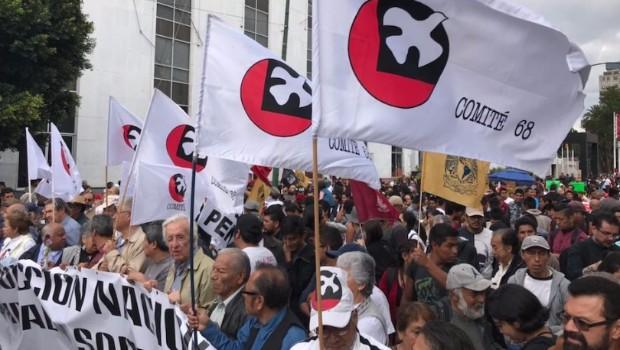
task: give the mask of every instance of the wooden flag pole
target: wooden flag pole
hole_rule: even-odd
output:
[[[318,172],[317,137],[313,136],[312,150],[313,156],[313,190],[314,228],[315,261],[316,286],[315,292],[316,296],[318,320],[318,331],[319,349],[324,350],[324,341],[322,315],[322,297],[320,292],[321,290],[320,267],[320,256],[319,249],[320,245],[319,228],[319,207]]]

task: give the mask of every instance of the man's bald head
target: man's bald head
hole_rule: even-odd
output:
[[[45,225],[42,230],[44,242],[51,250],[59,250],[65,247],[66,243],[66,238],[65,231],[63,225],[56,223],[50,223]]]
[[[22,203],[15,203],[8,206],[8,207],[6,211],[7,215],[9,213],[21,212],[27,214],[28,214],[28,212],[24,204]]]

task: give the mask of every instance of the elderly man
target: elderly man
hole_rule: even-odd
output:
[[[183,215],[175,215],[165,220],[163,224],[164,238],[169,248],[170,255],[174,261],[174,265],[169,270],[164,288],[164,292],[168,293],[169,299],[173,302],[181,304],[187,304],[191,303],[191,296],[189,272],[189,245],[190,239],[198,240],[196,236],[190,238],[190,223],[188,217]],[[210,276],[213,268],[213,260],[204,254],[201,249],[196,249],[193,257],[194,269],[194,278],[196,305],[201,308],[207,308],[210,303],[214,300],[215,296]]]
[[[211,277],[214,291],[216,295],[216,302],[209,311],[209,317],[212,322],[218,325],[223,332],[230,338],[234,338],[236,334],[246,319],[246,314],[243,296],[241,292],[243,287],[248,280],[250,275],[250,261],[248,257],[241,249],[235,248],[228,248],[220,250],[213,266],[213,270]]]
[[[549,309],[550,314],[548,323],[554,332],[558,331],[561,324],[563,307],[567,297],[567,290],[569,282],[561,272],[555,270],[548,265],[551,257],[551,249],[546,239],[536,235],[525,237],[522,243],[521,250],[522,258],[527,266],[516,271],[514,275],[509,278],[508,283],[519,284],[532,292],[539,300],[543,306]]]
[[[121,203],[113,217],[116,230],[120,233],[120,237],[116,242],[116,249],[105,254],[102,270],[126,274],[133,271],[140,272],[144,270],[144,264],[146,257],[144,251],[144,246],[145,234],[139,226],[130,226],[131,218],[132,199],[128,198]]]
[[[358,331],[358,312],[352,291],[348,286],[349,275],[340,268],[332,267],[322,267],[320,276],[322,286],[320,290],[324,341],[323,345],[325,350],[387,350],[388,348],[374,339]],[[313,293],[311,307],[310,329],[318,335],[318,305],[316,293]],[[291,350],[320,350],[319,341],[316,336],[294,346]]]
[[[620,285],[616,282],[600,276],[586,276],[572,282],[568,288],[569,296],[564,306],[563,349],[568,350],[620,350]]]
[[[477,269],[468,264],[457,264],[449,270],[447,278],[446,287],[449,292],[449,300],[452,313],[450,322],[465,332],[468,336],[474,345],[475,349],[501,349],[494,341],[491,324],[486,321],[484,316],[486,292],[491,285],[491,281],[485,279]]]
[[[357,311],[357,326],[361,333],[370,336],[382,344],[387,344],[391,323],[387,323],[391,320],[382,311],[381,307],[371,296],[375,282],[375,263],[373,259],[369,254],[361,252],[349,252],[339,256],[337,262],[337,266],[347,272],[348,277],[347,284],[353,294],[354,302],[359,305]]]
[[[220,350],[259,350],[263,349],[276,350],[288,350],[296,343],[305,339],[306,335],[305,328],[288,308],[288,297],[290,293],[290,285],[285,271],[278,267],[267,265],[261,265],[252,274],[241,292],[248,317],[236,334],[236,339],[230,338],[211,321],[205,312],[199,312],[197,317],[187,306],[185,310],[188,314],[188,321],[191,326],[200,330],[202,335],[215,347]]]
[[[81,244],[81,240],[80,236],[81,228],[80,224],[67,214],[67,205],[61,198],[55,198],[57,199],[45,201],[44,218],[47,223],[57,222],[63,225],[66,235],[66,239],[67,245],[77,245]]]
[[[50,223],[43,227],[42,232],[43,242],[36,245],[24,253],[20,258],[34,261],[44,268],[51,268],[59,265],[61,262],[63,250],[66,246],[66,237],[64,228],[61,224],[55,223]]]
[[[144,284],[146,288],[155,288],[163,292],[168,273],[173,261],[169,254],[169,249],[163,237],[162,221],[154,221],[141,225],[141,229],[145,232],[144,251],[146,257],[144,274],[134,270],[128,273],[128,279],[140,282]]]

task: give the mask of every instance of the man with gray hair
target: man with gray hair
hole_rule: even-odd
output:
[[[164,239],[168,246],[170,255],[174,261],[174,265],[169,269],[164,289],[164,292],[167,293],[171,302],[181,304],[187,304],[191,303],[191,296],[189,272],[189,263],[190,255],[189,250],[190,238],[197,242],[197,236],[190,237],[190,222],[187,216],[180,214],[166,219],[163,224]],[[195,245],[196,249],[194,253],[194,282],[195,288],[196,306],[205,310],[215,297],[210,276],[212,272],[214,261],[203,253],[196,243]]]
[[[53,200],[49,200],[45,202],[44,213],[44,218],[47,223],[57,222],[63,225],[66,235],[66,239],[67,245],[77,245],[81,244],[81,239],[80,235],[81,231],[81,227],[79,223],[69,216],[67,212],[67,205],[61,198],[56,198]]]
[[[127,279],[143,283],[146,289],[155,288],[163,292],[168,273],[173,261],[169,254],[169,249],[163,237],[162,226],[163,221],[159,220],[146,223],[141,225],[141,229],[145,234],[145,238],[143,246],[146,259],[144,273],[133,271],[129,272]]]
[[[350,252],[342,254],[338,257],[336,265],[348,274],[347,283],[353,294],[353,302],[358,305],[357,310],[358,319],[357,323],[357,327],[360,332],[373,338],[381,344],[387,344],[389,329],[388,322],[381,310],[381,308],[371,297],[375,281],[374,271],[375,269],[375,263],[373,258],[369,254],[361,252]]]
[[[145,234],[139,225],[131,225],[132,198],[128,198],[120,203],[116,212],[113,216],[115,228],[120,236],[116,241],[116,248],[104,256],[104,263],[108,271],[126,274],[133,271],[140,272],[144,271],[145,255],[144,248]]]
[[[478,270],[469,264],[458,264],[450,268],[447,277],[446,288],[449,292],[449,297],[451,316],[449,321],[467,334],[476,349],[501,349],[493,340],[492,326],[484,319],[484,310],[486,296],[486,292],[491,285],[491,281],[484,278]]]
[[[250,261],[245,252],[238,248],[227,248],[219,251],[218,255],[214,263],[211,278],[214,293],[216,294],[216,301],[209,311],[209,318],[214,323],[230,338],[235,338],[238,330],[245,321],[247,316],[243,298],[241,291],[249,278],[250,274]]]

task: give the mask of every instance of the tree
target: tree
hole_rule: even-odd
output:
[[[590,107],[584,116],[582,126],[588,131],[598,135],[598,152],[601,167],[603,171],[610,171],[613,167],[613,116],[615,112],[620,112],[620,89],[616,87],[611,87],[602,91],[600,95],[599,104]]]
[[[44,130],[48,121],[58,123],[73,115],[80,98],[66,88],[74,85],[82,70],[91,68],[86,56],[93,50],[94,42],[90,37],[94,27],[82,12],[80,0],[0,0],[0,150],[16,148],[24,134],[24,127],[28,126],[36,130]]]

